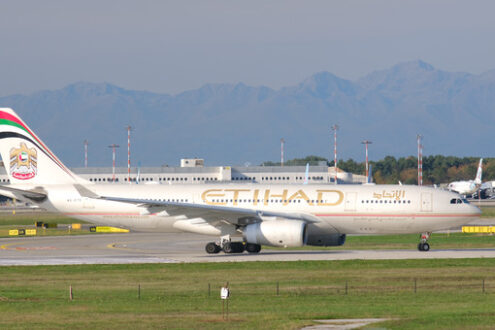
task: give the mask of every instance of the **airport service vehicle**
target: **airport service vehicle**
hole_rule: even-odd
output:
[[[75,175],[64,165],[10,108],[0,108],[0,152],[10,179],[10,184],[0,186],[0,193],[9,197],[31,201],[43,208],[94,223],[125,227],[138,231],[160,231],[169,232],[184,231],[220,237],[219,242],[209,242],[205,248],[208,253],[239,253],[244,252],[259,253],[262,245],[288,247],[308,245],[321,246],[338,246],[344,244],[347,234],[379,234],[422,233],[418,249],[422,251],[429,251],[428,239],[432,231],[446,229],[464,224],[480,215],[480,210],[455,193],[426,187],[393,185],[253,184],[209,184],[185,185],[99,184],[87,181]]]
[[[471,195],[477,191],[481,187],[482,181],[482,164],[483,158],[480,158],[479,164],[476,175],[475,180],[463,181],[456,181],[448,184],[448,189],[458,193],[464,196]]]

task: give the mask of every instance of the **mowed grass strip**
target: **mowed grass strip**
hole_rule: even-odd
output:
[[[37,229],[37,236],[55,236],[74,235],[95,234],[90,232],[86,229],[76,230],[69,230],[67,225],[75,223],[84,224],[88,224],[86,222],[68,217],[60,214],[45,212],[25,212],[16,212],[15,214],[9,213],[3,213],[0,217],[0,237],[11,237],[9,234],[9,230],[16,229]],[[50,228],[46,229],[41,227],[35,227],[35,222],[52,223],[63,225],[58,228]]]
[[[480,208],[482,211],[481,217],[484,218],[495,218],[495,207],[491,206],[483,206],[485,207],[480,207]],[[473,202],[474,205],[478,206],[476,202]]]
[[[362,236],[348,235],[345,244],[341,246],[332,247],[305,246],[298,248],[290,248],[297,250],[378,250],[387,249],[391,250],[400,249],[417,249],[417,246],[420,241],[420,234],[397,234],[395,235],[370,235]],[[433,233],[428,242],[432,249],[468,249],[495,248],[495,235],[491,234],[465,233]],[[280,250],[285,248],[263,247],[263,249],[267,249]]]
[[[55,213],[43,212],[17,212],[16,214],[8,213],[4,213],[0,215],[0,226],[23,226],[34,225],[38,221],[45,223],[70,224],[75,223],[86,223],[86,222],[79,220],[74,219],[60,214]]]
[[[366,261],[251,262],[243,263],[122,265],[43,266],[33,267],[0,267],[0,328],[86,328],[90,327],[111,329],[122,328],[231,328],[296,329],[313,323],[313,319],[342,318],[393,318],[379,326],[396,329],[437,328],[441,329],[492,328],[495,320],[495,261],[491,259],[473,259],[443,260]],[[219,290],[228,281],[230,286],[229,321],[222,320]],[[69,302],[69,285],[73,286],[74,300]],[[141,285],[141,296],[138,300],[138,285]],[[208,284],[212,290],[208,296]]]

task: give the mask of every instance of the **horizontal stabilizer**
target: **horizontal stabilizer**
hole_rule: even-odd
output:
[[[38,188],[40,189],[36,188],[33,190],[24,190],[1,185],[3,186],[0,186],[0,195],[3,191],[8,193],[6,195],[10,196],[14,196],[15,198],[22,199],[27,199],[32,200],[37,202],[41,202],[47,198],[47,193],[42,190],[44,189]]]

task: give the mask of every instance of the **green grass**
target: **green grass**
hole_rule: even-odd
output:
[[[495,207],[481,207],[482,213],[481,217],[484,218],[495,218]],[[476,203],[473,204],[476,205]]]
[[[56,223],[59,225],[65,225],[77,223],[82,224],[87,224],[87,222],[67,217],[64,215],[46,212],[15,212],[17,213],[5,214],[0,215],[0,237],[9,237],[9,230],[22,228],[25,229],[37,229],[37,236],[53,236],[76,235],[95,234],[90,232],[86,229],[78,230],[71,230],[69,231],[67,226],[62,226],[59,228],[52,228],[44,229],[35,227],[35,222],[40,221],[44,223]]]
[[[18,212],[15,214],[4,214],[0,215],[0,226],[4,225],[15,226],[24,226],[33,225],[37,221],[41,221],[45,223],[72,224],[73,223],[86,223],[86,222],[67,217],[63,215],[59,214],[44,212],[24,212],[20,213]]]
[[[105,265],[14,267],[0,267],[0,328],[103,328],[107,329],[152,328],[227,328],[296,329],[313,323],[314,319],[389,317],[395,319],[375,326],[397,329],[436,328],[441,329],[492,328],[495,320],[495,259],[468,259],[446,260],[438,260],[260,262],[201,264]],[[231,284],[230,321],[222,321],[219,289],[227,280]],[[69,284],[73,287],[75,300],[70,302],[68,298]],[[137,296],[137,285],[141,284],[141,300]],[[211,296],[208,295],[208,283],[211,287]],[[481,291],[485,279],[485,294]],[[416,279],[416,294],[413,288]],[[280,290],[277,296],[277,282]]]
[[[309,250],[347,250],[392,249],[416,249],[420,239],[419,234],[399,234],[395,235],[379,235],[357,236],[347,236],[344,246],[334,247],[305,246],[300,248],[292,248],[290,249]],[[487,234],[465,233],[459,233],[433,233],[428,241],[431,247],[435,249],[462,249],[485,248],[495,248],[495,235]],[[282,249],[284,248],[266,247],[262,247],[265,249]]]

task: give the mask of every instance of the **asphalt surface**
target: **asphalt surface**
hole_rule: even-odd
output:
[[[258,254],[227,254],[221,253],[213,255],[207,254],[204,249],[205,244],[212,239],[206,236],[184,233],[165,234],[161,233],[131,233],[127,234],[106,234],[71,236],[7,238],[0,239],[0,265],[52,265],[154,263],[207,262],[271,261],[326,260],[381,259],[421,259],[444,258],[495,258],[495,249],[472,249],[436,250],[433,245],[428,253],[415,250],[294,250],[289,249],[275,250],[264,249]]]

